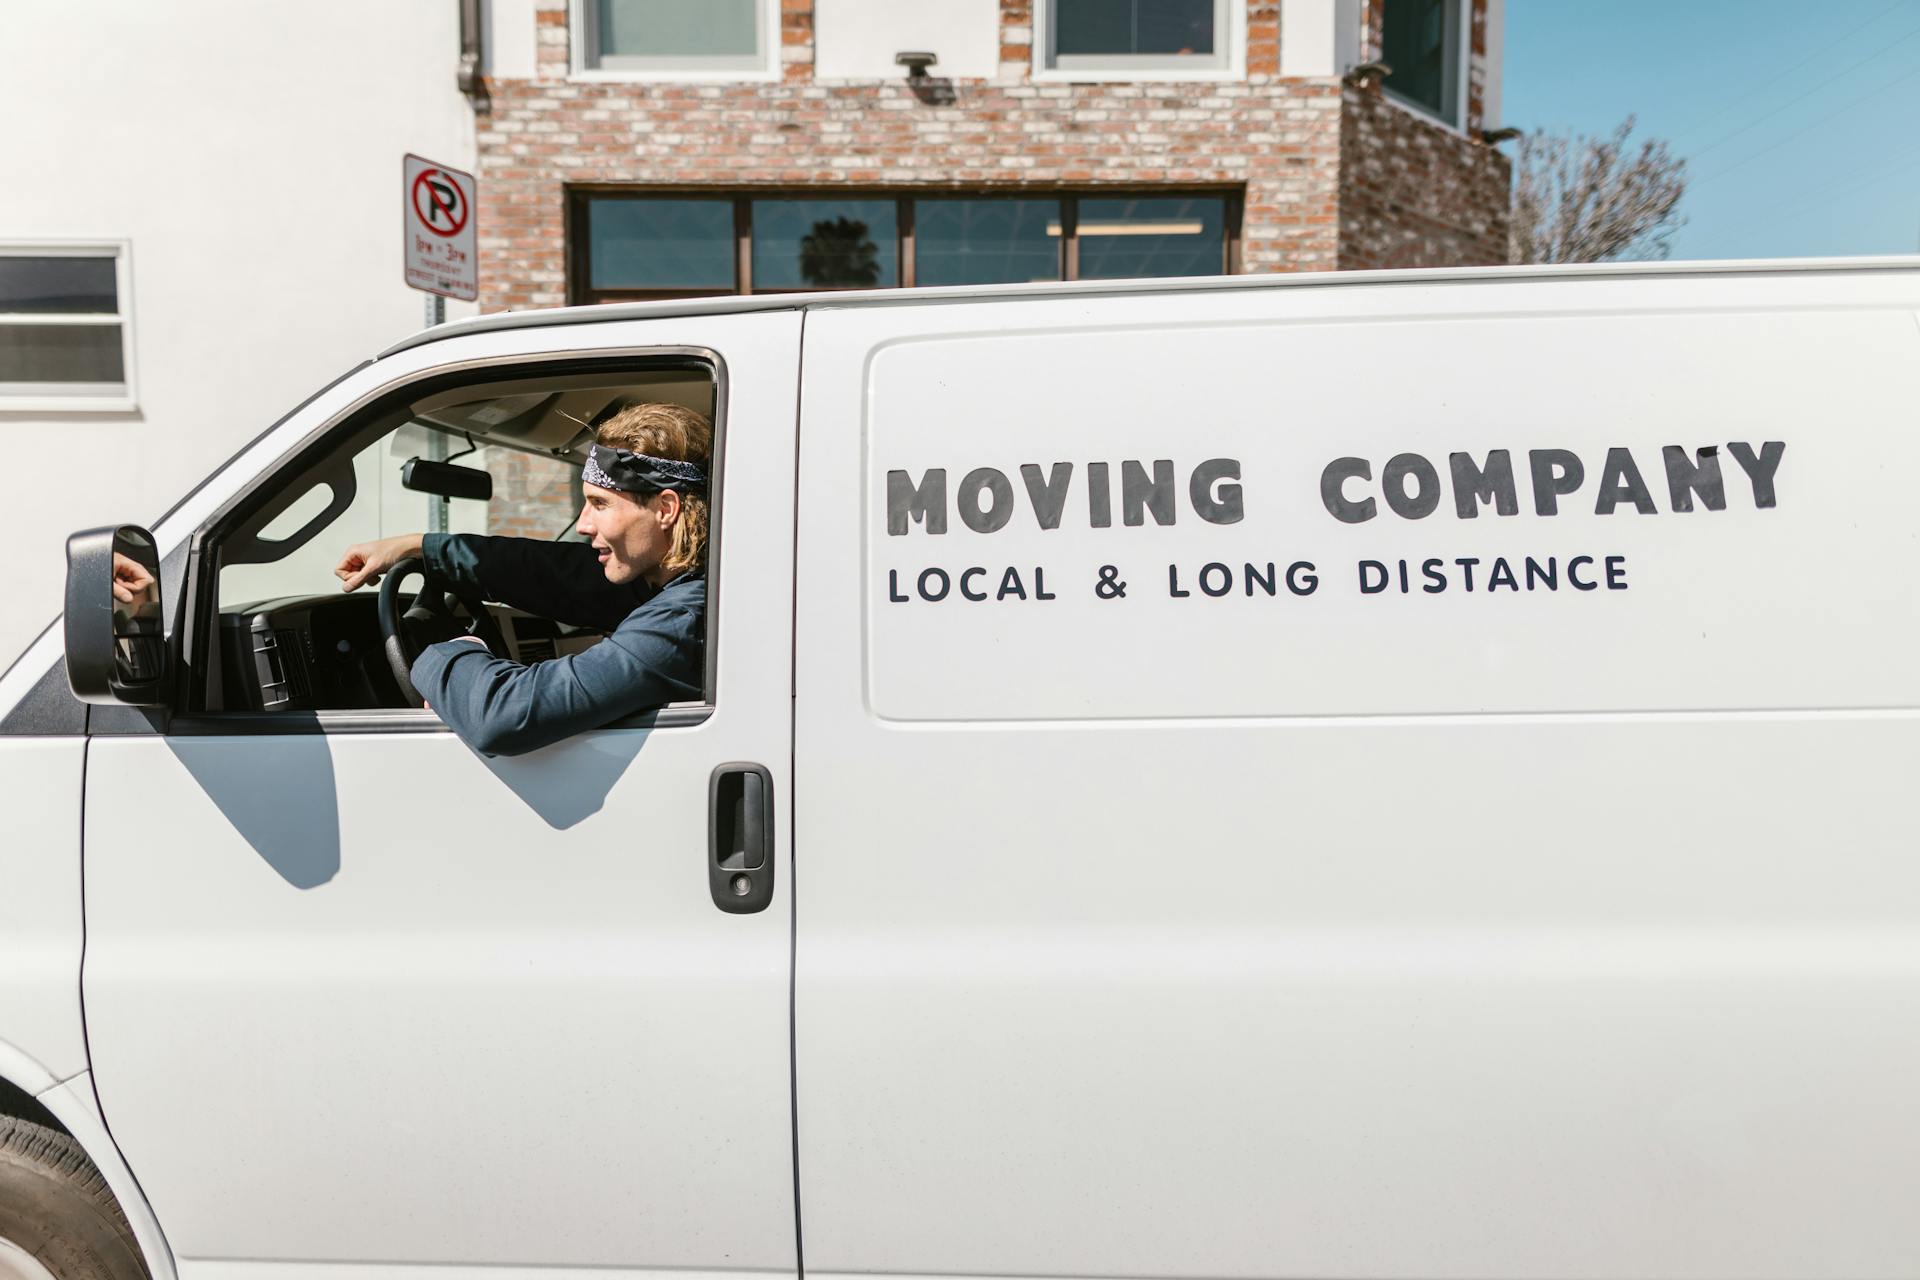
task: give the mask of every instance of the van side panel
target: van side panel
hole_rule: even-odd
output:
[[[75,738],[0,737],[0,843],[0,901],[4,901],[5,927],[0,930],[0,1039],[29,1061],[36,1077],[12,1082],[33,1093],[87,1069],[80,1003],[80,973],[83,942],[80,849],[81,796],[86,740]]]
[[[801,1196],[808,1274],[1191,1277],[1889,1276],[1909,1273],[1920,1242],[1909,1194],[1920,1168],[1920,874],[1910,796],[1920,749],[1920,431],[1920,272],[1428,284],[814,312],[803,379],[796,700],[796,1054]]]

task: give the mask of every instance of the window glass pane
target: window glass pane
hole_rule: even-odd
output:
[[[593,0],[601,57],[753,57],[759,54],[756,13],[759,0]]]
[[[412,425],[397,432],[414,446],[403,454],[391,447],[392,436],[372,443],[354,455],[355,488],[352,500],[322,531],[280,559],[263,563],[225,563],[218,572],[218,600],[221,611],[276,598],[324,593],[332,567],[349,544],[431,529],[432,509],[442,500],[400,484],[400,462],[410,456],[429,456],[424,429]],[[329,485],[316,483],[260,531],[263,537],[279,540],[299,532],[333,500]],[[487,504],[472,500],[448,500],[445,505],[449,533],[490,533]],[[485,449],[458,459],[455,465],[489,470],[494,450]],[[437,456],[446,458],[467,448],[464,439],[444,437]],[[409,591],[418,589],[418,579],[406,585]]]
[[[1459,0],[1394,0],[1384,10],[1382,36],[1382,58],[1393,70],[1384,83],[1393,93],[1450,119],[1447,89],[1450,49],[1448,9]]]
[[[108,257],[0,255],[0,313],[70,314],[83,313],[117,313],[116,259]]]
[[[1060,276],[1060,204],[1052,199],[928,199],[915,202],[916,283],[923,285],[955,285],[1059,280]]]
[[[38,383],[124,383],[125,377],[120,324],[0,324],[0,384],[15,382]]]
[[[332,565],[348,544],[432,528],[433,508],[444,503],[447,531],[555,540],[571,528],[580,508],[579,469],[563,460],[485,445],[470,453],[465,438],[414,422],[365,447],[355,455],[356,490],[352,502],[318,536],[280,560],[257,564],[223,564],[218,578],[221,609],[278,597],[328,592]],[[493,480],[492,500],[443,499],[402,486],[402,464],[414,457],[453,459],[453,465],[489,473]],[[332,494],[325,484],[316,484],[261,530],[261,536],[277,540],[296,533],[324,509]]]
[[[553,540],[572,528],[580,513],[582,498],[580,469],[558,459],[503,449],[485,449],[477,456],[494,477],[494,494],[487,507],[487,527],[491,533]]]
[[[361,445],[351,456],[355,485],[350,502],[317,533],[276,560],[249,564],[222,553],[218,595],[222,611],[231,613],[252,602],[303,594],[338,598],[339,586],[331,571],[348,544],[432,529],[437,513],[443,513],[446,531],[555,540],[570,537],[582,503],[581,470],[575,461],[490,442],[486,430],[544,449],[633,403],[661,401],[686,404],[711,417],[715,387],[704,371],[634,372],[631,382],[596,374],[569,388],[564,378],[541,378],[518,387],[494,386],[484,398],[446,403],[436,394],[410,420]],[[405,487],[402,477],[407,460],[416,458],[444,461],[456,467],[488,473],[492,481],[491,499],[446,499]],[[287,475],[272,482],[282,494],[301,484],[306,488],[260,530],[263,538],[277,541],[302,531],[334,496],[321,467],[302,476]]]
[[[589,284],[594,289],[731,289],[735,288],[733,206],[730,200],[664,200],[592,199],[588,207]]]
[[[1136,52],[1147,54],[1184,54],[1205,55],[1214,52],[1214,22],[1215,6],[1213,0],[1135,0],[1135,36]]]
[[[1107,55],[1210,55],[1214,52],[1215,0],[1054,0],[1055,53],[1066,56]]]
[[[1083,279],[1122,278],[1223,274],[1224,270],[1225,201],[1220,198],[1083,199],[1079,202],[1077,226],[1079,277]]]
[[[755,200],[752,205],[752,264],[754,290],[850,287],[895,287],[898,283],[898,248],[896,206],[892,200]]]
[[[1124,54],[1133,52],[1133,0],[1054,0],[1056,51],[1060,55]]]

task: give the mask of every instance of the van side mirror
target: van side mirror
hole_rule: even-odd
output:
[[[87,703],[156,706],[166,702],[167,652],[164,641],[158,553],[152,534],[140,527],[127,525],[81,531],[69,537],[64,631],[67,675],[74,696]]]

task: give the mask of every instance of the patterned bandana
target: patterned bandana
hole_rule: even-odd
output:
[[[584,481],[602,488],[631,493],[650,493],[665,489],[705,488],[708,478],[703,469],[694,463],[660,458],[596,444],[590,450],[582,472]]]

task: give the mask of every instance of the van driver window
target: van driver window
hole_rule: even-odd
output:
[[[705,600],[715,386],[710,370],[684,368],[518,379],[437,391],[353,425],[334,450],[269,480],[216,535],[218,652],[207,679],[204,710],[269,712],[424,707],[486,754],[518,754],[662,705],[705,702]]]

